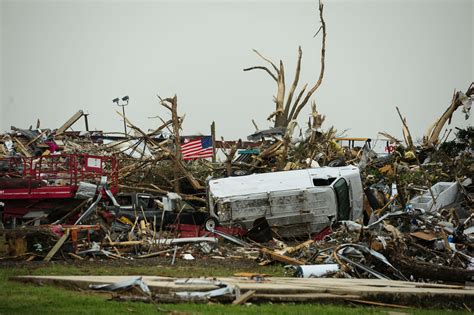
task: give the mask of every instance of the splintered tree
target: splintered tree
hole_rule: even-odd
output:
[[[326,25],[323,16],[323,4],[319,0],[319,13],[321,24],[315,36],[322,30],[321,65],[319,77],[317,81],[311,89],[306,92],[308,84],[305,84],[297,95],[296,99],[292,101],[299,82],[301,67],[302,50],[300,46],[298,49],[298,56],[296,70],[294,79],[287,95],[286,93],[285,72],[283,63],[280,59],[279,68],[269,59],[265,57],[256,50],[253,50],[256,54],[270,65],[273,69],[263,66],[255,66],[244,69],[244,71],[248,71],[258,69],[266,71],[277,84],[277,94],[274,98],[275,106],[275,111],[266,119],[270,120],[274,117],[274,127],[282,127],[286,128],[292,120],[296,120],[300,112],[307,104],[314,92],[318,89],[322,82],[325,68],[325,55],[326,33]]]
[[[158,116],[163,123],[160,127],[150,133],[147,133],[135,125],[130,122],[130,120],[120,113],[117,112],[125,121],[127,125],[137,133],[145,143],[143,147],[147,147],[153,151],[159,152],[159,156],[156,156],[156,161],[167,159],[171,160],[174,166],[173,170],[174,178],[172,182],[173,188],[175,192],[180,193],[181,189],[180,183],[182,178],[186,178],[187,180],[194,190],[198,191],[204,189],[204,187],[187,168],[182,158],[180,142],[180,129],[185,116],[179,117],[177,108],[178,106],[177,96],[176,95],[172,97],[163,99],[158,96],[161,105],[169,110],[171,114],[171,119],[166,122]],[[154,137],[160,133],[165,127],[173,133],[174,149],[170,149],[166,141],[159,143]],[[171,124],[172,129],[168,129]]]
[[[173,97],[163,99],[158,96],[160,100],[160,104],[166,108],[171,112],[171,122],[173,129],[174,146],[175,148],[174,153],[167,149],[162,147],[169,155],[174,164],[174,181],[173,181],[175,192],[180,192],[181,189],[179,184],[180,174],[184,175],[195,190],[199,190],[204,188],[194,177],[192,173],[187,170],[183,162],[181,150],[180,137],[180,133],[183,117],[178,116],[177,108],[178,104],[176,95]]]
[[[446,123],[450,124],[453,114],[458,108],[463,107],[463,111],[466,115],[466,119],[470,118],[469,117],[469,113],[472,102],[474,98],[474,82],[472,82],[468,88],[465,93],[460,91],[454,92],[450,106],[446,110],[443,114],[428,130],[424,137],[423,142],[424,147],[430,147],[438,145],[440,142],[440,135]]]

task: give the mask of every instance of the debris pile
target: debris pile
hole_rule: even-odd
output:
[[[246,258],[256,260],[262,265],[280,262],[291,275],[303,278],[359,278],[437,283],[448,282],[464,283],[474,281],[474,228],[473,193],[474,128],[457,129],[454,140],[448,141],[448,134],[438,137],[456,108],[462,108],[468,116],[474,90],[473,83],[465,93],[456,92],[449,108],[428,132],[421,145],[415,147],[406,120],[397,109],[403,124],[404,142],[386,133],[386,153],[378,154],[372,149],[370,139],[340,138],[333,127],[324,132],[321,127],[324,120],[314,104],[307,131],[298,130],[295,120],[288,120],[286,126],[257,131],[248,137],[249,142],[216,141],[215,134],[211,137],[212,149],[222,151],[226,159],[220,162],[214,152],[212,160],[183,158],[184,137],[179,134],[183,118],[177,114],[177,97],[161,99],[161,104],[171,112],[171,119],[153,131],[145,132],[121,115],[131,132],[127,134],[66,131],[85,114],[81,110],[58,129],[40,129],[39,121],[35,129],[11,128],[11,132],[0,136],[0,196],[3,226],[2,233],[5,244],[1,260],[126,260],[166,257],[172,266],[177,260],[222,259]],[[218,291],[226,291],[229,287],[214,283]],[[364,144],[358,147],[354,143],[362,140]],[[342,146],[349,139],[350,146]]]

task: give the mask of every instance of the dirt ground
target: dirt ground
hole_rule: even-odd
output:
[[[173,266],[171,263],[173,258],[171,257],[155,257],[143,259],[121,259],[113,260],[105,259],[83,260],[60,260],[48,262],[40,261],[0,261],[0,268],[15,268],[24,269],[31,273],[40,273],[43,268],[45,273],[52,269],[70,269],[74,273],[83,271],[92,274],[95,270],[98,274],[109,273],[106,271],[114,271],[121,274],[133,273],[134,269],[140,274],[160,274],[160,270],[165,275],[172,275],[179,276],[173,272],[173,268],[184,272],[182,276],[191,276],[195,270],[197,276],[207,275],[214,276],[231,275],[236,272],[242,272],[269,273],[273,274],[283,272],[283,265],[275,265],[268,267],[259,266],[255,260],[240,258],[215,259],[208,257],[198,257],[194,260],[189,261],[177,257]]]

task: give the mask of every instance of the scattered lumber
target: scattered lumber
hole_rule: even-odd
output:
[[[233,305],[240,305],[246,303],[254,294],[255,296],[256,291],[254,290],[250,290],[246,292],[232,302]]]
[[[239,287],[244,292],[239,299],[224,299],[229,303],[238,304],[245,303],[245,300],[253,302],[276,302],[285,303],[289,302],[304,303],[333,303],[344,304],[348,302],[352,302],[389,307],[404,308],[408,306],[429,307],[457,306],[461,308],[474,307],[474,290],[464,286],[452,286],[440,284],[431,284],[426,287],[415,282],[371,279],[345,279],[329,278],[325,279],[305,278],[287,278],[271,277],[263,281],[250,281],[246,279],[230,277],[221,277],[211,281]],[[49,283],[55,285],[87,289],[91,284],[113,284],[129,279],[129,276],[16,276],[10,280],[31,283]],[[202,292],[219,288],[217,286],[208,284],[197,285],[183,287],[182,283],[201,282],[205,279],[182,279],[152,276],[143,276],[142,280],[146,283],[153,294],[164,295],[171,295],[175,292],[179,292],[193,290]],[[172,302],[179,302],[179,299]]]
[[[284,263],[284,264],[299,265],[303,265],[306,263],[305,262],[286,256],[280,254],[276,252],[266,248],[261,248],[260,250],[263,254],[267,256],[272,260],[278,261]]]

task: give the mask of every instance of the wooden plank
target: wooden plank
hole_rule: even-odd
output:
[[[35,142],[43,136],[47,131],[46,129],[45,131],[44,131],[39,134],[34,138],[27,143],[26,142],[26,146],[28,146]]]
[[[239,273],[234,273],[234,276],[237,277],[252,278],[262,278],[270,276],[268,274],[264,274],[249,272],[237,272]]]
[[[333,139],[336,141],[366,141],[370,138],[350,137],[351,138],[347,137],[348,138],[343,137],[337,137]]]
[[[84,113],[82,110],[80,110],[75,114],[59,128],[56,131],[56,135],[60,135],[70,127],[85,114]]]
[[[298,265],[303,265],[306,263],[305,262],[289,257],[279,254],[266,248],[261,248],[260,251],[264,254],[268,256],[273,260],[285,263],[285,264]]]
[[[317,278],[307,279],[285,278],[269,278],[261,282],[246,279],[230,277],[216,279],[230,285],[237,286],[244,292],[252,290],[256,291],[255,295],[251,297],[249,301],[262,300],[280,302],[290,301],[297,302],[306,302],[311,301],[327,303],[333,301],[344,303],[344,299],[350,299],[407,305],[417,304],[425,306],[432,306],[434,302],[438,305],[454,303],[460,304],[464,303],[472,308],[474,304],[474,290],[466,288],[462,289],[434,288],[422,288],[398,286],[400,281],[384,281],[388,285],[384,287],[355,285],[353,279],[323,279]],[[129,278],[129,276],[21,276],[11,278],[19,281],[49,283],[60,285],[87,288],[89,284],[115,283]],[[143,281],[147,283],[153,293],[164,293],[169,294],[180,291],[205,291],[215,289],[214,285],[185,285],[173,283],[177,278],[152,276],[143,276]],[[379,280],[364,279],[369,283],[380,283]]]
[[[118,256],[121,256],[121,254],[119,250],[115,247],[113,247],[114,250]],[[111,240],[109,233],[108,235],[107,233],[105,238],[110,242],[112,242],[112,238]]]
[[[293,247],[287,247],[280,251],[278,251],[276,252],[283,255],[286,254],[291,254],[297,251],[314,243],[314,240],[308,240],[306,241]]]
[[[111,242],[105,244],[108,246],[132,246],[144,244],[144,241],[124,241],[122,242]]]
[[[84,260],[84,258],[80,256],[73,253],[69,253],[67,254],[77,260]]]
[[[300,294],[255,294],[251,299],[252,301],[267,302],[281,302],[285,303],[292,302],[315,303],[313,302],[324,303],[331,303],[344,302],[348,299],[360,299],[361,297],[357,295],[344,295],[325,293],[302,293]]]
[[[69,234],[70,230],[68,229],[67,228],[65,234],[61,237],[50,251],[44,259],[44,261],[50,261],[51,259],[61,247],[69,236]]]
[[[318,278],[316,283],[313,278],[287,278],[273,277],[272,279],[274,283],[281,281],[284,283],[293,283],[297,284],[306,285],[311,284],[311,285],[334,286],[350,286],[350,287],[359,285],[363,286],[378,287],[403,287],[414,288],[418,287],[423,288],[423,287],[430,288],[444,288],[461,289],[466,287],[462,285],[443,284],[429,283],[411,282],[405,281],[385,280],[381,279],[344,279],[344,281],[340,281],[340,279],[334,278]]]
[[[173,248],[165,250],[156,252],[155,252],[148,254],[140,255],[135,257],[135,258],[140,259],[148,258],[158,256],[164,253],[170,252],[174,251],[174,248]]]
[[[236,299],[231,303],[234,305],[239,305],[243,304],[249,300],[256,292],[255,290],[250,290],[240,296],[240,297]]]
[[[15,137],[14,140],[17,145],[18,149],[22,152],[21,153],[27,157],[32,157],[32,154],[30,152],[24,145],[21,141],[21,140]]]

